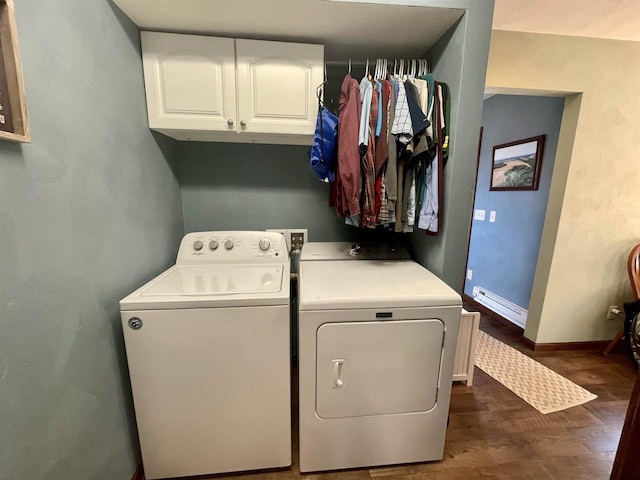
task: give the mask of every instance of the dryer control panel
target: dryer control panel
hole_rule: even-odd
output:
[[[193,232],[188,234],[183,238],[177,255],[176,264],[238,263],[252,264],[257,263],[268,263],[289,264],[288,252],[284,236],[277,232],[249,231],[212,231],[210,232]]]
[[[403,245],[390,243],[352,242],[308,242],[303,245],[300,261],[319,260],[412,260],[407,250]]]

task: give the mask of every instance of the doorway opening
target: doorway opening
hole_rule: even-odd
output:
[[[544,228],[548,228],[546,220],[552,186],[559,187],[553,178],[556,171],[556,153],[560,139],[565,103],[564,95],[545,96],[498,94],[485,96],[473,211],[464,288],[464,299],[481,310],[485,309],[505,322],[524,332],[527,326]],[[566,182],[565,178],[561,184],[562,192]]]

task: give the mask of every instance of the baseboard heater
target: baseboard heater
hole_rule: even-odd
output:
[[[482,287],[473,287],[473,297],[475,301],[484,306],[522,328],[525,328],[528,312],[529,311],[503,298],[498,295],[487,290]]]

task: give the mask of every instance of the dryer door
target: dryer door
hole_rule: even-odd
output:
[[[444,335],[445,331],[443,322],[437,318],[424,320],[356,322],[323,324],[317,331],[316,412],[322,418],[339,418],[429,411],[436,405]]]

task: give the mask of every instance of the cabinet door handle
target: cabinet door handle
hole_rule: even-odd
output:
[[[247,123],[245,120],[241,120],[240,123],[241,127],[246,127]]]
[[[234,124],[234,120],[230,118],[230,119],[227,120],[227,124],[230,126],[233,126]]]
[[[344,365],[345,359],[336,359],[332,361],[333,365],[333,388],[344,388]]]

